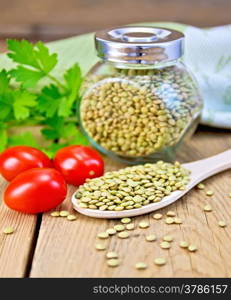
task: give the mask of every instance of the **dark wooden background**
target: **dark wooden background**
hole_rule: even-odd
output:
[[[231,0],[0,0],[0,41],[8,37],[28,38],[34,40],[53,40],[101,29],[106,27],[113,26],[135,22],[152,21],[172,21],[185,23],[200,26],[213,26],[231,23]]]

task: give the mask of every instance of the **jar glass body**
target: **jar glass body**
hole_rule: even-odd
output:
[[[202,101],[195,80],[182,63],[178,61],[153,66],[116,64],[109,62],[100,62],[93,67],[88,74],[84,83],[82,93],[82,98],[79,109],[79,115],[81,128],[89,140],[92,145],[105,154],[121,161],[128,163],[136,163],[153,162],[160,159],[168,161],[174,160],[177,151],[182,143],[194,132],[199,121],[202,108]]]

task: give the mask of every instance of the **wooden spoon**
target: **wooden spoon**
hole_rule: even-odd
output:
[[[190,178],[190,182],[183,191],[176,191],[165,197],[159,202],[146,205],[140,208],[133,209],[129,210],[119,211],[104,211],[82,208],[78,204],[74,193],[72,199],[73,206],[75,210],[82,214],[92,217],[99,218],[110,218],[108,219],[129,217],[141,215],[152,212],[159,209],[171,204],[179,199],[184,195],[196,185],[203,180],[211,176],[227,169],[231,168],[231,150],[226,151],[212,157],[181,165],[185,168],[191,170]]]

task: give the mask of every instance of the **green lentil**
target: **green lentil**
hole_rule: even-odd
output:
[[[169,217],[175,217],[176,215],[176,213],[172,211],[169,211],[165,214]]]
[[[156,220],[162,219],[163,215],[159,213],[157,213],[153,215],[153,218]]]
[[[174,218],[170,217],[168,217],[165,219],[165,223],[169,225],[174,223]]]
[[[196,245],[192,244],[188,246],[188,250],[191,252],[196,252],[198,250]]]
[[[147,264],[143,262],[139,262],[135,264],[135,268],[138,270],[143,270],[147,268]]]
[[[6,227],[5,229],[4,227],[3,233],[6,234],[12,234],[14,232],[14,228],[12,227]]]
[[[173,240],[173,237],[169,235],[167,235],[163,237],[163,241],[170,242],[174,241]]]
[[[107,265],[110,267],[115,267],[119,266],[119,260],[117,259],[110,259],[107,261]]]
[[[67,220],[72,221],[74,221],[78,218],[74,215],[68,215],[67,218]]]
[[[189,247],[189,243],[185,241],[180,241],[179,246],[182,248],[188,248]]]
[[[181,218],[177,217],[173,218],[174,223],[177,224],[182,224],[182,222]]]
[[[107,239],[109,236],[110,235],[106,232],[102,232],[98,234],[97,237],[101,239]]]
[[[95,245],[96,250],[102,251],[106,249],[106,246],[102,244],[99,244],[99,243]]]
[[[114,228],[115,230],[119,232],[124,230],[125,228],[125,226],[123,225],[117,224],[119,225],[115,225]]]
[[[165,241],[163,242],[161,242],[160,247],[164,249],[168,249],[172,246],[171,245],[169,242]]]
[[[205,185],[201,183],[197,185],[197,189],[202,190],[206,189],[205,188]]]
[[[55,217],[59,217],[60,216],[60,212],[58,211],[53,211],[50,215],[50,216]]]
[[[215,195],[214,194],[214,192],[210,190],[208,190],[207,192],[206,190],[206,195],[209,196]]]
[[[145,221],[141,221],[139,224],[139,227],[143,229],[147,228],[151,225],[149,223]]]
[[[113,228],[110,228],[105,231],[110,235],[112,235],[116,234],[117,231]]]
[[[219,221],[218,224],[220,227],[226,227],[227,225],[225,221]]]
[[[131,223],[129,224],[127,224],[126,227],[127,230],[131,230],[135,229],[135,224]]]
[[[131,221],[131,219],[129,218],[123,218],[122,220],[121,218],[121,223],[126,224],[130,223]]]
[[[212,207],[209,205],[205,205],[203,209],[205,212],[211,212],[212,211]]]
[[[154,164],[137,165],[119,170],[105,173],[105,175],[99,178],[89,179],[81,186],[78,189],[75,195],[80,206],[80,207],[94,209],[98,209],[103,211],[108,210],[120,211],[134,209],[153,203],[160,201],[171,192],[179,189],[179,184],[186,184],[189,182],[189,171],[185,169],[177,162],[173,164],[160,161]],[[128,181],[129,179],[137,183],[135,186],[128,186]],[[131,221],[130,218],[124,218],[120,221],[126,224]],[[163,216],[160,214],[154,214],[154,219],[159,219]],[[172,177],[174,173],[174,181]],[[174,215],[172,211],[170,215]],[[163,174],[165,175],[163,179]]]
[[[69,212],[64,210],[62,211],[60,211],[60,216],[63,217],[67,217],[69,214]]]
[[[155,241],[156,241],[156,235],[152,234],[151,235],[147,235],[146,237],[146,241],[150,242]]]
[[[130,236],[129,232],[125,231],[122,231],[118,233],[118,237],[122,239],[125,239],[129,237]]]
[[[117,258],[118,258],[118,254],[116,252],[112,251],[113,252],[109,252],[106,254],[106,258],[110,259]]]
[[[154,260],[154,264],[155,264],[159,266],[165,265],[166,263],[166,259],[164,258],[157,258]]]

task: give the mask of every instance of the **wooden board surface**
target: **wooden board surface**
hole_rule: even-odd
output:
[[[120,222],[116,220],[100,220],[90,218],[77,214],[78,218],[75,222],[70,222],[63,218],[52,218],[48,213],[43,215],[41,225],[38,216],[38,223],[36,227],[36,216],[29,216],[12,212],[1,203],[0,210],[0,277],[22,277],[26,276],[35,277],[231,277],[231,254],[230,250],[231,240],[231,199],[227,196],[231,191],[230,181],[231,173],[228,171],[207,180],[205,185],[216,193],[213,197],[206,197],[204,191],[193,190],[176,203],[160,211],[164,214],[170,209],[175,211],[183,220],[183,225],[166,225],[163,220],[157,222],[152,218],[152,214],[132,219],[136,225],[142,220],[149,220],[151,226],[147,229],[136,229],[131,232],[131,238],[122,241],[115,236],[106,241],[108,249],[119,252],[121,264],[118,268],[107,268],[105,257],[105,251],[97,252],[94,247],[97,240],[96,234]],[[231,136],[229,132],[210,130],[201,128],[182,150],[179,159],[184,162],[202,158],[221,152],[231,147]],[[198,248],[197,253],[191,253],[179,248],[178,243],[182,239],[196,244]],[[174,235],[174,241],[170,250],[163,250],[159,246],[162,237],[167,234]],[[70,186],[68,197],[59,209],[66,209],[72,212],[70,198],[76,188]],[[153,265],[154,257],[164,256],[168,262],[164,267],[159,268]],[[134,268],[134,264],[139,261],[144,261],[149,265],[148,270],[138,271]],[[114,170],[124,166],[106,159],[106,170]],[[155,233],[159,239],[153,243],[145,242],[145,234]],[[1,232],[5,226],[13,226],[16,230],[14,234],[6,236]],[[203,206],[208,203],[212,205],[213,212],[203,213]],[[225,220],[229,225],[225,228],[220,228],[216,223],[220,220]],[[2,194],[6,183],[1,178],[0,190]]]
[[[0,241],[0,277],[23,277],[27,275],[28,270],[31,257],[33,250],[33,243],[36,236],[35,230],[37,217],[33,215],[26,215],[18,213],[8,209],[2,202],[1,200],[3,192],[6,186],[6,182],[0,177]],[[3,230],[7,227],[12,227],[15,229],[15,233],[11,235],[4,235]]]
[[[193,190],[176,203],[160,211],[164,213],[170,209],[176,211],[178,216],[183,219],[183,225],[167,225],[162,221],[156,221],[149,215],[133,219],[135,224],[144,219],[150,221],[150,226],[147,230],[135,229],[128,240],[120,240],[114,236],[107,241],[109,250],[115,250],[119,253],[121,260],[120,267],[112,269],[106,266],[105,259],[105,252],[97,252],[94,248],[97,233],[120,222],[114,221],[98,220],[79,215],[77,221],[71,222],[61,218],[56,219],[44,214],[40,225],[40,217],[24,215],[11,211],[0,201],[0,277],[136,277],[231,277],[231,254],[230,250],[231,242],[231,199],[227,197],[231,190],[231,172],[227,171],[206,181],[206,187],[214,191],[215,195],[210,198],[206,197],[203,191]],[[216,154],[227,149],[231,148],[231,136],[229,131],[214,130],[202,127],[182,150],[179,158],[184,162],[198,159]],[[178,247],[178,243],[182,238],[198,245],[198,253],[190,253]],[[160,239],[166,234],[172,234],[175,240],[170,250],[162,250],[159,246]],[[158,256],[165,256],[169,262],[163,267],[159,268],[153,265],[153,259]],[[70,187],[68,197],[60,208],[71,210],[70,197],[75,188]],[[158,241],[150,244],[144,240],[145,235],[153,232],[158,236]],[[134,264],[139,261],[144,261],[150,266],[144,271],[138,271],[134,268]],[[106,170],[117,169],[123,166],[106,159]],[[15,234],[6,236],[1,232],[7,226],[15,227]],[[207,202],[211,204],[214,209],[211,213],[204,213],[202,209]],[[228,227],[223,229],[217,226],[217,222],[222,219],[226,220]],[[6,185],[4,180],[0,178],[0,200]]]
[[[94,31],[108,27],[122,25],[137,22],[146,22],[169,21],[177,22],[205,27],[227,24],[231,22],[230,9],[231,11],[231,4],[230,0],[149,0],[96,0],[68,0],[64,1],[60,0],[42,0],[38,1],[24,0],[19,1],[15,0],[8,1],[0,0],[0,34],[1,38],[10,37],[21,37],[33,39],[54,39]]]
[[[99,252],[94,249],[97,234],[120,222],[117,221],[98,220],[79,215],[76,221],[70,222],[62,218],[51,218],[48,213],[43,216],[31,269],[29,276],[34,277],[231,277],[231,255],[230,251],[231,239],[231,200],[226,196],[231,190],[230,181],[231,175],[229,170],[206,181],[207,188],[215,192],[214,197],[206,197],[204,191],[193,190],[176,203],[160,211],[164,214],[170,209],[175,211],[183,220],[183,225],[166,225],[163,220],[157,222],[152,218],[152,214],[135,218],[133,220],[137,226],[138,222],[142,220],[149,220],[151,226],[147,229],[136,229],[131,232],[131,237],[126,240],[120,240],[115,236],[105,241],[109,250],[117,251],[121,259],[121,265],[117,268],[107,268],[105,257],[105,251]],[[218,153],[231,147],[231,137],[228,132],[203,130],[198,132],[182,151],[181,160],[186,161],[202,158]],[[199,247],[197,253],[190,253],[178,247],[178,242],[183,239],[195,244]],[[160,239],[167,234],[174,235],[174,241],[170,250],[164,250],[159,247]],[[161,268],[153,265],[154,258],[159,256],[167,258],[168,263]],[[68,198],[60,208],[71,211],[70,196],[75,189],[70,187]],[[134,268],[134,264],[139,261],[145,261],[149,267],[143,271],[138,271]],[[145,242],[145,234],[154,233],[158,236],[157,242],[151,243]],[[108,169],[116,169],[122,166],[107,159],[106,164]],[[203,206],[208,203],[215,209],[209,213],[204,213]],[[216,224],[220,220],[226,220],[229,225],[225,228],[221,228]],[[10,238],[17,239],[17,233]],[[19,221],[18,226],[22,226]]]

